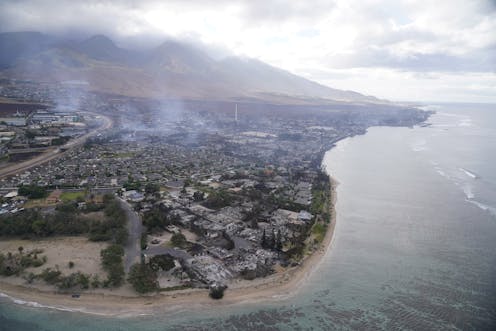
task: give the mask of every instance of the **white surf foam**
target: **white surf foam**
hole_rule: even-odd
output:
[[[461,127],[469,127],[473,126],[472,120],[469,118],[463,118],[465,119],[461,119],[458,123],[458,126]]]
[[[418,152],[427,150],[426,144],[427,144],[426,140],[424,139],[420,139],[415,141],[414,141],[410,144],[410,148],[415,152]]]
[[[459,170],[466,174],[469,177],[475,179],[479,178],[479,176],[471,171],[464,168],[459,168]]]
[[[467,199],[473,199],[475,196],[473,192],[472,187],[470,184],[467,183],[463,185],[463,192],[464,192]]]
[[[443,171],[441,167],[437,166],[434,167],[434,168],[436,172],[440,175],[445,178],[450,179],[450,176],[444,171]]]
[[[0,292],[0,296],[1,298],[5,298],[11,300],[13,303],[30,307],[52,309],[61,311],[78,312],[83,312],[83,310],[81,309],[73,309],[66,307],[62,306],[58,307],[56,306],[44,305],[34,301],[27,301],[10,296],[4,293]]]
[[[34,301],[27,301],[13,297],[4,293],[0,292],[0,298],[4,298],[9,300],[16,304],[35,308],[50,309],[59,311],[70,312],[82,313],[101,316],[126,316],[126,313],[113,314],[94,312],[96,311],[89,311],[83,308],[71,308],[63,306],[58,306],[44,305]],[[138,315],[135,313],[129,313],[129,316],[134,315]]]
[[[436,111],[442,109],[442,107],[438,105],[426,105],[422,106],[417,106],[417,108],[427,111]]]
[[[478,201],[471,199],[469,199],[465,200],[475,205],[481,209],[488,212],[493,216],[496,217],[496,208],[482,203]]]

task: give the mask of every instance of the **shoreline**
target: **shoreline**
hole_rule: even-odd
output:
[[[331,185],[330,200],[330,221],[324,238],[317,249],[303,258],[299,265],[265,277],[252,280],[234,280],[229,286],[221,300],[214,300],[210,298],[206,289],[191,289],[167,292],[162,292],[157,294],[138,296],[128,296],[112,293],[111,289],[103,293],[81,292],[81,297],[76,299],[67,294],[61,294],[54,291],[43,291],[39,289],[18,285],[14,285],[0,280],[0,298],[9,299],[14,303],[33,307],[75,312],[112,317],[127,317],[149,315],[156,313],[175,313],[198,308],[203,309],[229,307],[246,304],[273,302],[284,300],[297,294],[308,279],[321,263],[323,258],[331,247],[336,221],[337,181],[329,175]]]

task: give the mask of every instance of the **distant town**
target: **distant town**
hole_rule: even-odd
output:
[[[30,284],[45,281],[60,289],[75,291],[117,287],[127,282],[139,293],[197,288],[210,288],[211,297],[217,297],[236,280],[262,278],[295,266],[319,247],[331,221],[331,182],[321,165],[324,154],[340,139],[364,133],[372,125],[412,126],[426,119],[427,113],[411,108],[402,108],[391,105],[357,106],[343,110],[330,107],[308,107],[304,109],[285,109],[284,105],[260,107],[242,100],[217,102],[177,101],[160,102],[82,92],[77,82],[55,85],[32,84],[27,81],[10,81],[4,80],[0,94],[6,108],[0,118],[0,155],[4,169],[51,150],[57,150],[57,156],[0,178],[1,205],[0,234],[6,238],[22,237],[31,240],[59,236],[87,237],[89,241],[106,243],[101,252],[101,266],[92,274],[85,274],[84,264],[66,268],[65,273],[55,266],[49,267],[50,255],[41,266],[24,268],[5,255],[1,260],[0,275],[9,275],[7,268]],[[58,217],[80,219],[84,226],[49,226]],[[106,130],[89,136],[102,125],[104,118],[113,124]],[[67,287],[67,277],[97,280],[93,282],[74,281]],[[108,225],[114,216],[126,219],[118,224]],[[105,260],[108,252],[116,256],[112,263]],[[70,144],[83,136],[84,142]],[[22,221],[24,228],[16,227]]]

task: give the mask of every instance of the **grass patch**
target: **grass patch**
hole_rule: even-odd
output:
[[[160,287],[159,292],[167,292],[180,290],[184,290],[190,288],[192,288],[192,286],[188,285],[176,285],[178,286],[174,286],[163,288],[161,288]]]
[[[86,192],[84,191],[74,191],[72,192],[63,192],[60,197],[60,199],[64,202],[69,202],[79,200],[84,201],[86,194]]]
[[[31,199],[26,202],[23,206],[23,207],[27,209],[32,208],[41,208],[50,206],[54,206],[56,204],[49,204],[45,201],[47,200],[43,198],[41,199]]]
[[[327,225],[320,223],[315,223],[312,228],[312,233],[315,238],[316,241],[320,243],[321,242],[322,242],[325,236],[327,229]]]

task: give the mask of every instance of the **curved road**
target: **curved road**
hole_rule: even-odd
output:
[[[126,213],[126,217],[128,221],[128,230],[129,234],[127,242],[125,246],[125,255],[124,266],[127,274],[134,263],[140,262],[141,258],[141,236],[143,228],[141,220],[139,216],[133,209],[131,205],[124,200],[118,197],[117,199],[119,202],[121,207]]]
[[[11,176],[54,159],[59,157],[63,155],[66,151],[82,144],[89,138],[98,134],[108,129],[113,125],[111,119],[105,116],[92,113],[88,113],[97,116],[103,119],[104,123],[98,128],[82,136],[70,141],[66,144],[61,147],[47,152],[23,162],[9,166],[0,170],[0,178]]]

